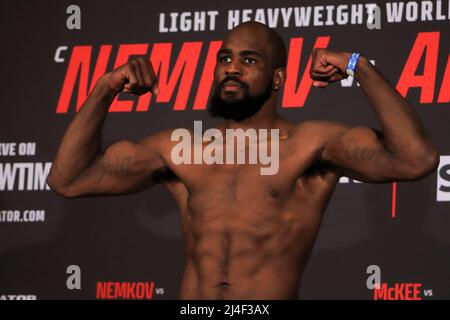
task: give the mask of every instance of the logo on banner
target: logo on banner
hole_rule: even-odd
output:
[[[156,288],[154,282],[98,282],[96,290],[96,299],[107,299],[148,300],[153,299],[155,295],[164,295],[164,288]]]
[[[440,156],[440,161],[437,172],[437,201],[441,202],[442,201],[450,201],[450,156]]]
[[[421,300],[425,297],[433,297],[433,289],[424,289],[422,283],[418,283],[410,282],[406,283],[400,282],[395,282],[391,284],[383,283],[381,279],[381,270],[380,266],[376,265],[371,265],[367,267],[366,272],[369,275],[366,282],[366,285],[368,289],[373,291],[373,300]]]

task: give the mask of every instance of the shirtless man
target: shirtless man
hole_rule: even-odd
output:
[[[69,126],[63,138],[47,180],[50,187],[57,193],[65,197],[95,196],[134,193],[158,183],[164,184],[174,197],[180,209],[186,256],[186,264],[179,295],[180,299],[296,299],[302,274],[320,227],[322,216],[340,176],[345,176],[362,181],[375,183],[421,179],[435,170],[438,164],[438,154],[414,111],[362,55],[359,59],[355,75],[380,121],[383,132],[365,127],[349,127],[341,123],[326,121],[304,121],[297,125],[284,119],[276,113],[276,98],[286,78],[286,50],[282,40],[276,32],[257,22],[246,22],[229,31],[219,51],[214,73],[215,93],[209,108],[210,113],[226,119],[218,128],[223,132],[228,128],[279,129],[279,172],[274,175],[260,175],[260,166],[252,164],[175,164],[171,158],[172,147],[179,142],[170,141],[172,130],[162,131],[136,142],[120,141],[109,146],[104,152],[100,151],[102,127],[112,100],[120,91],[140,95],[150,91],[157,96],[160,90],[149,59],[134,60],[103,76]],[[311,75],[315,87],[325,87],[348,76],[345,72],[351,53],[318,49],[313,52]]]

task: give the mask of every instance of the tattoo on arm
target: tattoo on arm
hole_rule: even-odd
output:
[[[129,169],[130,164],[134,158],[131,156],[126,156],[116,161],[114,161],[105,157],[102,157],[95,160],[92,166],[88,169],[87,174],[93,174],[94,178],[97,183],[103,180],[104,176],[109,176],[124,177],[130,174]]]
[[[381,151],[382,150],[371,148],[365,147],[355,146],[356,140],[354,137],[352,137],[346,141],[346,152],[348,156],[357,160],[363,161],[374,162],[377,158]]]

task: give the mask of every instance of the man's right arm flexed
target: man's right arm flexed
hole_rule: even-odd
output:
[[[161,143],[160,134],[156,134],[138,142],[134,142],[123,140],[109,146],[104,152],[100,151],[102,127],[110,105],[117,94],[122,91],[132,94],[140,95],[150,91],[157,96],[159,90],[154,72],[149,59],[139,58],[128,63],[101,77],[79,111],[69,125],[63,137],[48,176],[47,182],[51,189],[62,196],[69,197],[109,194],[123,194],[139,191],[155,183],[152,178],[155,172],[164,166],[159,150]]]

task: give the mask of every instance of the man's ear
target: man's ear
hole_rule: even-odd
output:
[[[277,91],[284,85],[286,78],[286,69],[284,68],[277,68],[276,70],[275,68],[273,79],[273,89]]]

